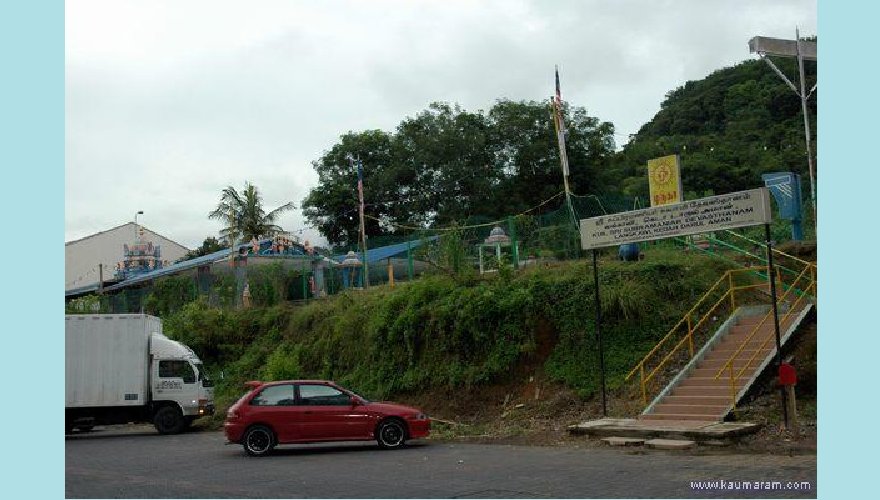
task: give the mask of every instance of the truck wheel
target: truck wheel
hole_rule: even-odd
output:
[[[164,406],[157,411],[154,418],[154,424],[157,430],[161,434],[175,434],[181,432],[185,426],[185,421],[179,409],[171,406]]]

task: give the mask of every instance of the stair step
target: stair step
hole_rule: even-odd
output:
[[[653,413],[649,414],[644,414],[639,416],[640,419],[645,420],[676,420],[699,421],[709,423],[718,422],[720,418],[712,418],[706,415],[682,414],[662,414]]]
[[[725,338],[730,337],[732,338],[751,335],[757,329],[756,335],[771,333],[775,333],[775,328],[772,322],[765,323],[759,327],[755,324],[748,325],[738,324],[733,326],[725,337]]]
[[[756,345],[750,343],[744,346],[743,348],[742,343],[720,343],[711,350],[707,352],[707,356],[716,356],[725,353],[729,356],[740,349],[741,346],[743,351],[747,351],[751,354],[757,351],[766,352],[775,349],[775,342],[771,341],[762,347],[760,344]]]
[[[656,405],[651,413],[664,414],[679,414],[708,415],[714,417],[725,414],[729,404],[711,405],[691,405],[662,403]]]
[[[731,396],[729,387],[715,386],[716,387],[696,386],[688,386],[684,387],[678,386],[670,393],[670,397],[685,396],[717,397],[723,397],[730,398]]]
[[[733,346],[738,347],[744,344],[752,345],[756,348],[762,345],[769,346],[775,346],[774,334],[768,335],[756,335],[750,339],[746,336],[731,338],[727,337],[721,340],[715,347],[718,348]]]
[[[728,361],[728,357],[718,357],[720,358],[705,359],[700,363],[698,364],[697,368],[713,368],[717,369],[726,365]],[[749,362],[749,358],[740,356],[733,361],[732,365],[737,370],[745,366]],[[758,365],[767,357],[761,358],[760,356],[752,361],[751,365]]]
[[[690,375],[692,377],[707,378],[714,378],[719,371],[720,367],[714,368],[698,368],[692,371]],[[744,371],[742,375],[738,378],[749,378],[754,374],[757,369],[756,362],[755,365]],[[729,374],[728,370],[724,370],[719,377],[719,379],[727,380],[729,384]],[[736,375],[738,371],[736,368],[734,375]]]
[[[662,404],[695,405],[720,406],[725,406],[730,404],[730,396],[728,390],[728,395],[724,396],[690,396],[668,395],[661,400]]]
[[[723,375],[717,379],[713,377],[689,377],[679,383],[678,387],[716,387],[720,386],[729,389],[730,383],[729,377],[724,377]],[[741,377],[737,382],[737,387],[742,386],[744,381]]]
[[[754,315],[750,316],[740,316],[738,319],[737,325],[753,325],[759,323],[763,319],[764,315]]]

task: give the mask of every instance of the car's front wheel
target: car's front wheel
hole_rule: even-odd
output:
[[[258,425],[252,427],[247,430],[243,439],[242,444],[247,454],[253,456],[264,456],[271,452],[275,445],[275,440],[272,432],[268,427]]]
[[[406,430],[403,423],[395,419],[390,419],[382,422],[378,427],[376,434],[377,441],[380,447],[387,449],[400,448],[405,444],[406,436]]]

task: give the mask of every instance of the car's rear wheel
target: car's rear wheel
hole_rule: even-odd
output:
[[[243,439],[242,444],[247,454],[253,456],[264,456],[271,452],[275,445],[275,440],[273,432],[267,427],[259,425],[251,427],[247,430]]]
[[[405,443],[407,434],[403,423],[395,419],[390,419],[381,422],[377,429],[376,436],[377,441],[380,447],[387,449],[402,448]]]

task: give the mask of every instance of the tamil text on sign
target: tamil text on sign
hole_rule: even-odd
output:
[[[580,220],[580,229],[582,249],[591,249],[627,243],[631,243],[747,226],[770,223],[771,217],[769,193],[766,187],[704,198],[680,203]]]

